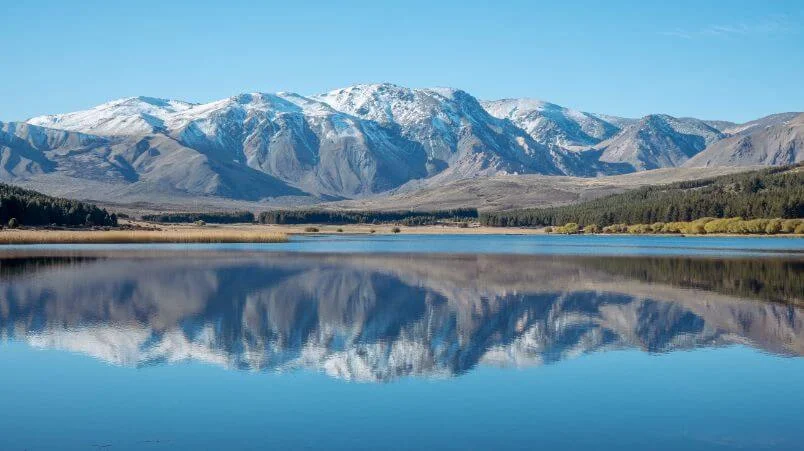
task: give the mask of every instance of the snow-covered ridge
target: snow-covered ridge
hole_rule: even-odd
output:
[[[284,196],[356,198],[404,187],[421,187],[481,176],[526,174],[592,176],[678,166],[713,143],[730,135],[727,126],[742,135],[771,127],[790,115],[775,115],[744,125],[658,115],[632,119],[579,111],[536,99],[508,99],[480,102],[468,92],[452,88],[409,88],[387,83],[355,85],[312,96],[286,92],[249,92],[202,104],[149,97],[132,97],[111,101],[83,111],[35,117],[0,130],[0,160],[8,162],[0,172],[0,181],[23,182],[52,172],[68,177],[68,183],[82,186],[92,182],[122,184],[121,190],[148,197],[148,190],[259,201]],[[782,158],[766,161],[788,161]]]
[[[581,146],[591,146],[619,132],[621,128],[615,123],[622,123],[628,119],[611,117],[611,121],[607,121],[596,115],[567,108],[551,103],[535,99],[525,98],[521,99],[506,99],[482,102],[488,112],[498,118],[508,119],[526,131],[538,141],[545,143],[551,143],[562,147]]]
[[[124,135],[144,133],[151,133],[164,127],[164,120],[172,114],[185,111],[194,108],[194,104],[182,101],[141,96],[118,99],[97,106],[88,110],[62,114],[40,116],[29,119],[28,123],[45,127],[102,135]]]

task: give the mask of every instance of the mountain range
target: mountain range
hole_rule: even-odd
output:
[[[797,113],[777,114],[743,124],[654,114],[636,119],[582,112],[532,99],[480,101],[465,91],[449,88],[412,89],[390,84],[355,85],[310,97],[287,92],[242,94],[205,104],[138,96],[112,101],[84,111],[35,117],[25,121],[0,123],[0,181],[27,185],[53,194],[80,193],[80,197],[102,200],[144,200],[167,196],[207,196],[248,201],[310,198],[327,200],[360,198],[405,187],[431,187],[476,177],[529,174],[593,177],[672,167],[782,165],[804,160],[804,115]]]

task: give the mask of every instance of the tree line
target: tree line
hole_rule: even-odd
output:
[[[217,223],[221,224],[242,223],[251,223],[255,222],[255,214],[245,211],[238,212],[211,212],[203,213],[181,212],[164,213],[144,215],[141,218],[146,221],[166,223],[191,223],[201,221],[205,223]]]
[[[456,209],[431,211],[340,211],[318,210],[271,210],[260,213],[258,221],[264,224],[371,224],[393,223],[412,226],[417,225],[429,225],[447,221],[465,221],[477,219],[479,215],[477,209],[471,208],[460,208]]]
[[[669,284],[686,288],[694,288],[751,298],[788,303],[804,303],[804,279],[800,275],[804,269],[804,262],[794,259],[735,258],[717,259],[672,257],[594,258],[583,257],[578,259],[585,265],[615,275],[651,283]]]
[[[0,225],[14,227],[21,225],[34,226],[54,225],[63,226],[117,226],[117,216],[92,204],[78,201],[48,196],[38,192],[0,183]]]
[[[706,217],[754,219],[761,218],[804,218],[804,166],[800,165],[780,167],[744,173],[656,186],[645,187],[576,204],[557,207],[524,209],[496,212],[484,212],[480,214],[480,224],[492,226],[554,226],[572,223],[602,227],[617,224],[643,224],[687,222]]]

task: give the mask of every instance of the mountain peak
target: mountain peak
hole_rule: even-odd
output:
[[[503,119],[508,119],[531,135],[539,143],[557,145],[561,147],[586,146],[592,146],[620,131],[620,127],[613,122],[596,115],[567,108],[537,99],[529,98],[513,99],[512,98],[481,102],[490,115]]]
[[[84,181],[108,181],[110,172],[127,181],[152,180],[181,192],[249,199],[290,192],[276,187],[283,183],[315,196],[355,197],[385,191],[422,178],[421,185],[486,175],[535,173],[542,174],[589,175],[679,166],[711,144],[728,136],[729,123],[651,114],[637,120],[584,112],[534,98],[512,98],[480,102],[467,91],[449,87],[410,88],[390,83],[357,84],[309,97],[290,92],[246,92],[203,104],[146,96],[120,98],[83,111],[32,118],[27,124],[47,128],[33,133],[12,125],[0,130],[0,138],[13,143],[19,156],[36,160],[27,166],[63,172]],[[796,116],[786,113],[743,124],[738,134],[755,133]],[[787,150],[772,162],[798,158],[797,153]],[[22,178],[31,168],[8,176]],[[798,147],[794,129],[789,142]],[[103,151],[82,153],[75,150],[95,150],[103,146]],[[775,137],[763,135],[762,140],[774,142]],[[36,143],[32,154],[26,143]],[[752,147],[765,149],[758,140]]]

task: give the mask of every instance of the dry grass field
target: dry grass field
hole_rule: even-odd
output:
[[[0,230],[0,244],[77,244],[81,243],[94,244],[137,243],[279,243],[287,241],[287,235],[276,231],[255,229],[247,230],[231,228],[174,228],[162,230],[111,230],[107,231],[95,230],[68,231],[60,230]]]
[[[152,230],[57,230],[35,229],[8,229],[0,230],[0,244],[94,244],[137,243],[277,243],[286,242],[289,235],[356,234],[368,235],[413,234],[504,234],[508,235],[543,234],[544,230],[540,228],[501,228],[474,226],[464,228],[444,225],[420,226],[396,226],[392,224],[373,225],[369,224],[339,225],[310,224],[296,225],[225,224],[200,226],[193,224],[157,224],[138,221],[121,220],[122,225],[148,228]]]

